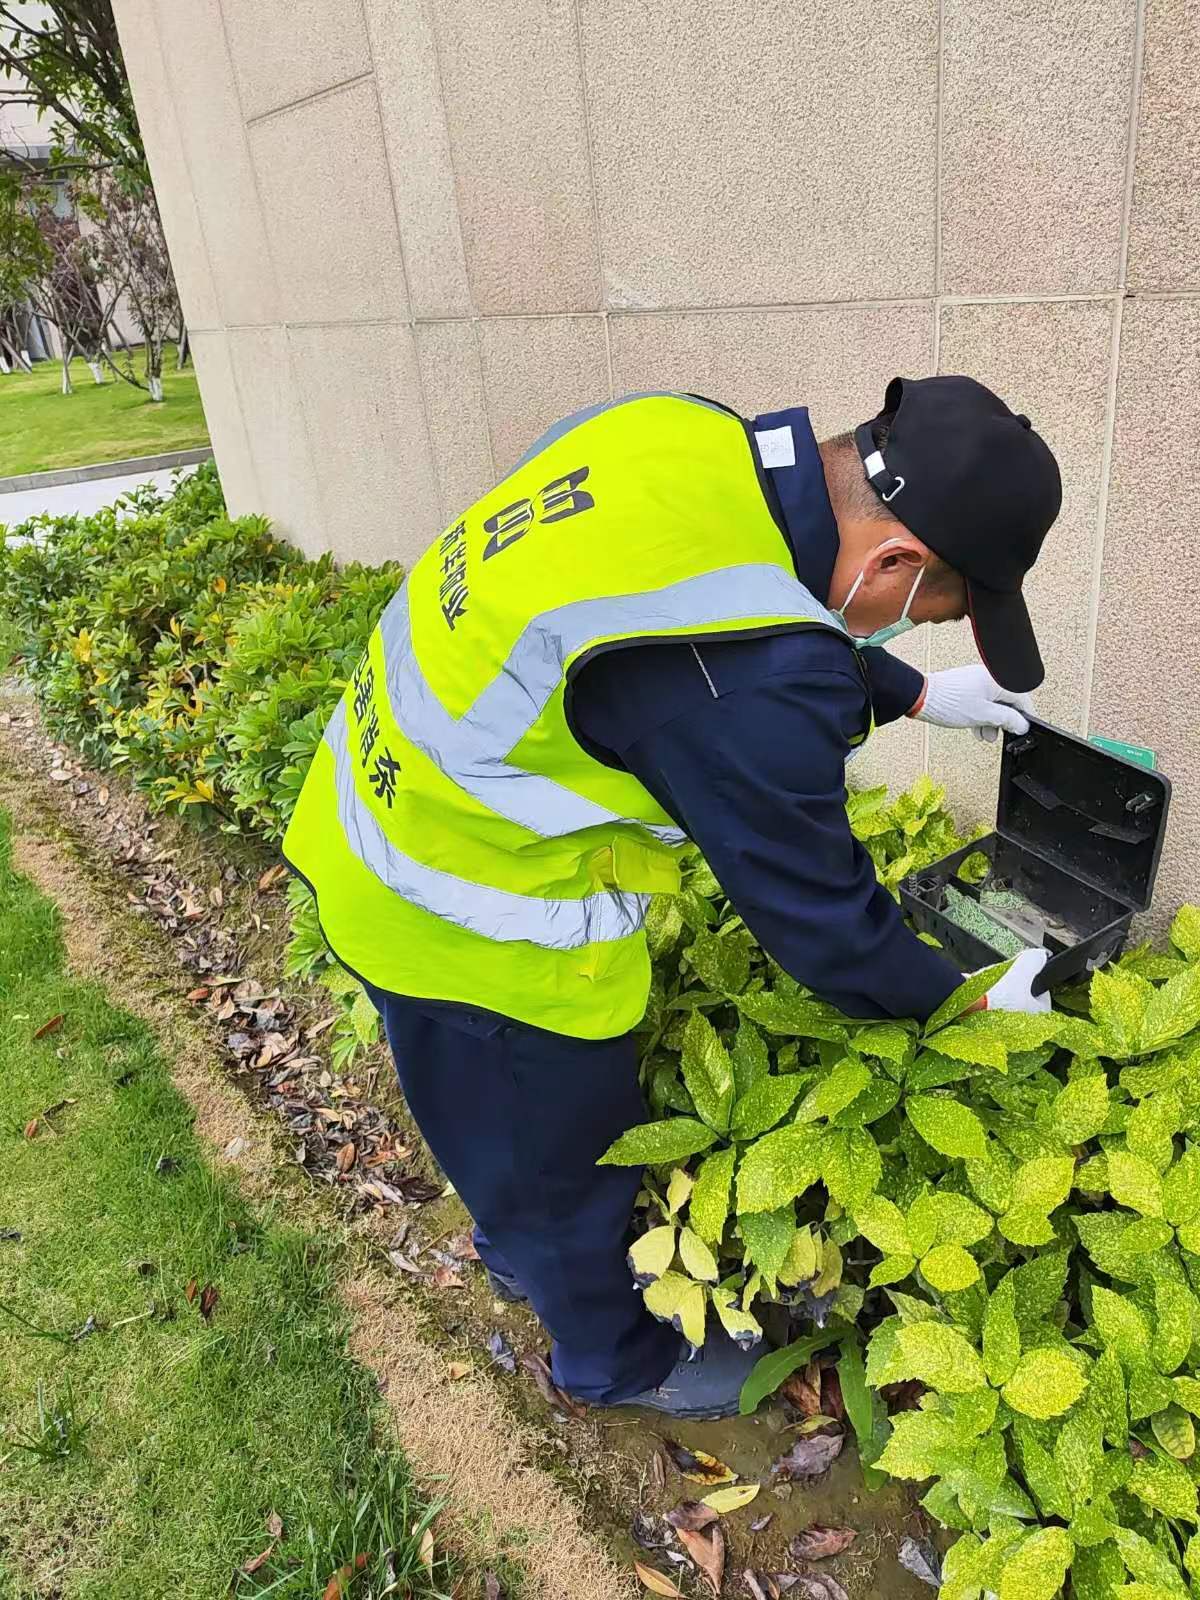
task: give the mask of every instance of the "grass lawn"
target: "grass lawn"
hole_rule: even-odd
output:
[[[378,1432],[382,1407],[373,1377],[347,1357],[331,1248],[245,1203],[231,1180],[207,1166],[188,1113],[145,1026],[108,1004],[102,991],[65,975],[56,909],[10,867],[8,819],[0,812],[0,1592],[14,1600],[106,1600],[131,1595],[196,1600],[271,1594],[285,1600],[319,1600],[342,1565],[368,1558],[348,1592],[432,1600],[454,1577],[439,1557],[434,1582],[420,1562],[419,1537],[426,1512],[412,1488],[403,1462]],[[238,1572],[268,1548],[273,1551],[251,1577]],[[38,1027],[61,1015],[61,1023],[37,1039]]]
[[[145,393],[107,374],[104,386],[95,386],[89,368],[81,360],[73,363],[74,394],[61,395],[61,366],[56,360],[36,364],[33,372],[0,375],[0,477],[168,452],[209,443],[194,367],[176,373],[173,354],[168,353],[164,378],[165,401],[152,404]]]

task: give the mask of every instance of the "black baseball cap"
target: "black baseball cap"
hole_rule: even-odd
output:
[[[1044,668],[1021,587],[1061,506],[1061,480],[1054,454],[1024,415],[1014,414],[988,387],[966,376],[942,375],[918,379],[896,377],[888,384],[882,410],[854,434],[868,481],[891,513],[966,579],[970,617],[981,658],[999,685],[1013,692],[1030,692],[1043,682]]]

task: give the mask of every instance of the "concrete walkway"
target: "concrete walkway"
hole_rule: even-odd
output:
[[[138,473],[127,476],[95,479],[90,481],[51,486],[0,494],[0,525],[16,526],[32,516],[42,513],[54,515],[87,515],[113,502],[122,495],[145,483],[152,483],[164,489],[169,487],[176,471],[190,474],[194,467]]]

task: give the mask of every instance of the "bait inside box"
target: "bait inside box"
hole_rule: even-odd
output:
[[[908,878],[900,886],[901,903],[916,927],[933,935],[965,972],[1008,958],[977,932],[961,927],[946,914],[955,890],[1014,933],[1026,947],[1046,947],[1053,953],[1037,986],[1039,991],[1084,976],[1121,953],[1135,913],[1150,906],[1171,793],[1167,777],[1100,749],[1076,736],[1034,719],[1026,736],[1004,735],[995,831]],[[973,884],[957,877],[961,865],[978,852],[988,858],[987,876]]]

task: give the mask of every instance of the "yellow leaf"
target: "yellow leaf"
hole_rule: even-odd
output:
[[[669,1578],[656,1570],[634,1561],[634,1570],[639,1580],[648,1591],[659,1596],[673,1597],[677,1600],[682,1600],[682,1593]]]
[[[470,1373],[471,1367],[469,1363],[461,1362],[451,1362],[447,1368],[447,1375],[453,1382],[462,1379]]]
[[[217,576],[213,582],[213,591],[219,595],[225,594],[227,590],[227,580],[222,576]]]
[[[735,1511],[751,1503],[760,1492],[760,1485],[756,1483],[733,1486],[718,1490],[701,1497],[703,1504],[716,1511],[723,1514]]]
[[[434,1560],[434,1538],[431,1528],[426,1528],[420,1539],[419,1552],[419,1557],[429,1573],[433,1574]],[[414,1526],[413,1532],[417,1531]]]
[[[204,779],[196,779],[194,786],[195,792],[199,795],[201,799],[211,802],[214,798],[215,791],[211,781]]]

